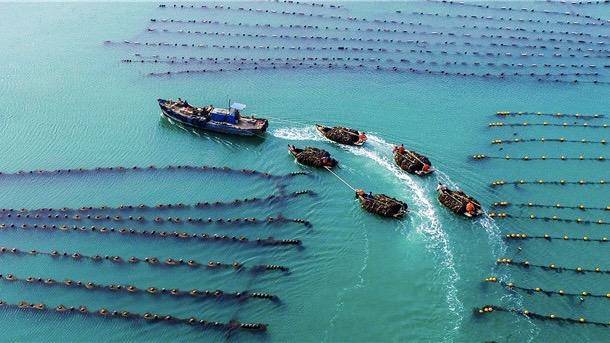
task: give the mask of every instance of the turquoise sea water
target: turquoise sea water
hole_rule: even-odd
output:
[[[204,37],[146,31],[146,27],[189,29],[187,24],[150,24],[149,18],[192,18],[251,23],[322,25],[323,19],[299,19],[215,11],[160,9],[153,3],[0,3],[0,83],[1,171],[109,166],[211,165],[253,169],[279,174],[305,170],[312,174],[285,180],[285,191],[315,190],[315,197],[304,196],[277,203],[213,209],[180,209],[157,212],[162,216],[217,218],[283,216],[311,220],[312,229],[296,224],[258,225],[124,224],[132,228],[303,239],[303,249],[188,242],[87,233],[10,229],[0,231],[0,245],[27,250],[79,252],[88,255],[150,256],[290,266],[292,272],[258,274],[114,264],[25,255],[1,255],[0,273],[26,276],[160,287],[263,291],[278,295],[282,302],[179,299],[13,283],[2,280],[0,298],[10,303],[25,301],[159,313],[213,320],[269,323],[268,334],[232,333],[181,326],[0,309],[2,338],[13,341],[64,340],[213,341],[224,339],[251,341],[603,341],[608,328],[557,324],[500,313],[474,318],[471,308],[495,303],[546,314],[608,322],[607,299],[585,299],[508,292],[498,285],[482,284],[481,279],[492,275],[529,287],[607,294],[610,290],[607,276],[549,272],[495,266],[496,258],[507,257],[542,264],[610,268],[606,244],[587,242],[540,241],[504,242],[501,236],[507,232],[598,237],[607,236],[607,225],[583,225],[517,219],[464,221],[437,204],[434,190],[438,181],[464,189],[487,207],[496,201],[580,204],[602,207],[608,206],[607,185],[488,187],[492,179],[608,180],[607,161],[471,161],[470,154],[528,156],[608,156],[607,144],[543,143],[490,145],[492,139],[532,138],[607,139],[608,129],[545,127],[488,128],[498,110],[579,113],[609,113],[608,85],[539,83],[527,78],[491,79],[332,69],[239,71],[168,77],[146,77],[147,72],[186,69],[177,66],[119,63],[134,54],[211,57],[275,57],[305,56],[294,51],[235,51],[103,44],[107,40],[194,42],[198,44],[268,44],[252,38]],[[246,176],[176,170],[39,176],[1,176],[0,208],[69,207],[215,201],[279,194],[283,188],[276,181]],[[269,131],[263,138],[247,139],[195,132],[172,125],[160,117],[156,98],[187,98],[191,103],[223,105],[230,99],[248,104],[247,112],[271,118]],[[410,205],[410,214],[401,221],[383,220],[361,210],[351,191],[329,173],[298,166],[286,152],[286,144],[313,145],[326,149],[341,162],[337,173],[354,186],[399,197]],[[296,11],[398,19],[398,8],[407,20],[424,21],[423,30],[432,31],[465,23],[446,19],[409,17],[407,12],[488,13],[481,10],[422,2],[344,3],[344,10],[300,8]],[[398,142],[428,155],[440,172],[423,180],[403,173],[391,161],[391,146]],[[356,127],[369,133],[369,141],[364,148],[339,147],[320,138],[311,127],[316,122]],[[506,208],[510,214],[610,220],[606,211]],[[62,220],[3,218],[4,223],[63,224]],[[233,6],[291,9],[286,3],[229,3]],[[609,17],[608,5],[575,8],[595,16]],[[520,2],[516,6],[564,10],[567,5]],[[574,122],[570,119],[509,118],[510,122]],[[608,60],[581,57],[564,63],[602,64]],[[572,27],[565,29],[606,34],[606,27]],[[71,221],[65,224],[109,226],[114,222]],[[203,26],[199,30],[241,32],[238,28]],[[285,46],[316,45],[290,40]],[[485,25],[485,20],[470,19],[468,25]],[[269,30],[250,28],[243,32],[263,33]],[[158,213],[151,210],[142,214],[152,218]],[[461,70],[482,72],[471,65]],[[610,122],[606,117],[589,124]],[[470,55],[462,61],[478,61]],[[426,56],[406,55],[413,60]]]

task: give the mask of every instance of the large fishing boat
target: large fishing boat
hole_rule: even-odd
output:
[[[264,133],[268,126],[268,120],[261,118],[249,117],[241,115],[240,111],[247,107],[239,103],[233,103],[229,109],[223,108],[216,108],[211,105],[204,107],[196,107],[189,104],[184,100],[179,99],[176,101],[172,100],[158,99],[159,105],[162,111],[162,115],[173,121],[198,129],[211,131],[228,134],[247,136],[259,135]]]

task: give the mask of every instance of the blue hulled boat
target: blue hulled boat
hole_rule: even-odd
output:
[[[222,133],[246,136],[259,135],[264,133],[269,125],[267,119],[242,116],[240,111],[244,109],[245,105],[237,103],[233,103],[229,109],[221,108],[216,108],[211,105],[204,107],[195,107],[180,99],[176,101],[161,99],[157,100],[164,116],[173,121],[198,129],[212,131]]]

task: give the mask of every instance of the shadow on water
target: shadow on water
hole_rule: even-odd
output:
[[[180,131],[185,132],[202,139],[207,139],[217,143],[228,145],[235,147],[251,147],[252,145],[257,146],[263,144],[267,135],[243,136],[233,135],[214,132],[192,128],[170,120],[164,117],[160,116],[159,121],[159,126],[165,130],[171,130],[178,133]]]

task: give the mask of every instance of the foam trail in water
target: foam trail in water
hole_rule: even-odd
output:
[[[449,330],[455,335],[461,324],[464,307],[457,295],[458,291],[455,285],[460,278],[455,266],[453,255],[449,245],[448,238],[443,230],[435,210],[428,198],[423,187],[413,180],[409,175],[398,168],[393,162],[389,156],[392,150],[393,145],[374,135],[368,135],[367,145],[371,148],[362,148],[350,147],[348,150],[356,155],[368,157],[392,173],[407,186],[418,210],[415,214],[420,218],[421,224],[417,226],[417,231],[429,237],[428,246],[434,252],[441,252],[440,260],[446,274],[445,286],[447,289],[447,303],[451,312],[455,318],[455,326]],[[452,338],[446,336],[445,340],[452,340]],[[387,152],[384,156],[380,151]]]
[[[272,131],[271,134],[276,137],[283,139],[290,140],[300,140],[321,141],[326,139],[320,135],[313,126],[306,126],[304,127],[300,127],[280,128]]]

